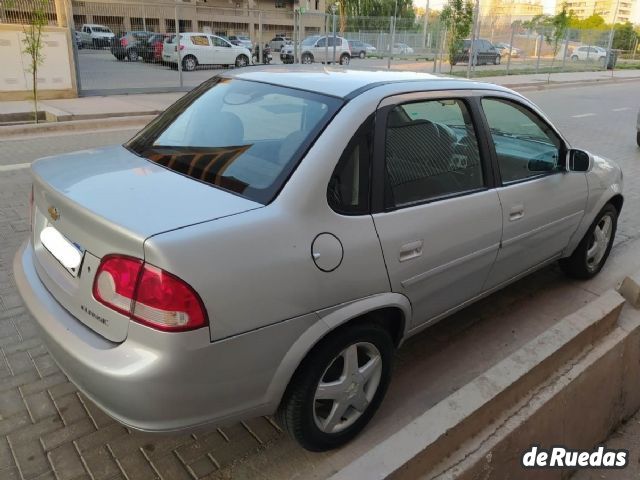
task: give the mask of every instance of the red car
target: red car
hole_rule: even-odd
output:
[[[148,47],[143,50],[142,54],[144,62],[162,63],[162,58],[163,44],[166,39],[172,34],[158,33],[151,36],[148,40]]]

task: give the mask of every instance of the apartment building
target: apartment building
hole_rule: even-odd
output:
[[[176,19],[178,19],[180,31],[199,31],[225,35],[247,34],[256,42],[262,30],[262,42],[268,42],[275,34],[283,33],[291,36],[294,26],[294,11],[304,11],[300,23],[300,33],[302,37],[321,31],[325,24],[325,0],[136,0],[130,1],[106,0],[99,1],[87,0],[72,0],[73,21],[77,30],[84,24],[99,24],[107,26],[116,33],[134,30],[141,30],[172,33],[176,31]],[[27,16],[27,12],[20,12],[20,6],[26,2],[18,2],[5,15],[16,20]],[[52,16],[54,11],[52,4]]]
[[[567,10],[572,12],[578,19],[584,19],[589,17],[595,13],[603,17],[606,23],[622,23],[630,21],[635,0],[619,0],[619,5],[617,0],[566,0]],[[560,3],[555,6],[558,11],[563,7]],[[618,6],[616,13],[616,8]]]
[[[534,17],[543,13],[543,7],[540,0],[480,0],[480,15],[484,23],[489,23],[496,26],[510,25],[516,21],[525,21],[530,20]]]

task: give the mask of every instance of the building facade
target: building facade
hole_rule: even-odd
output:
[[[566,3],[567,11],[573,12],[573,15],[580,19],[585,19],[595,14],[602,16],[607,24],[616,23],[624,23],[630,21],[634,5],[635,0],[619,0],[619,5],[617,0],[568,0]],[[558,12],[562,7],[562,3],[555,6]]]
[[[518,21],[527,21],[543,13],[543,7],[540,0],[480,0],[480,16],[485,24],[491,24],[497,26],[506,26]]]

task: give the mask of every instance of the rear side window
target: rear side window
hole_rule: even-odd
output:
[[[308,147],[312,143],[342,104],[340,99],[303,91],[248,81],[215,78],[197,88],[171,107],[129,142],[127,148],[162,166],[215,187],[224,189],[264,204],[268,203],[274,198]]]
[[[371,153],[370,147],[373,141],[373,116],[363,123],[345,149],[330,179],[327,191],[328,202],[332,209],[339,213],[348,215],[369,214],[370,165]]]
[[[395,208],[474,191],[484,188],[484,180],[476,134],[467,108],[463,101],[455,99],[444,99],[410,103],[397,106],[389,113],[387,120],[385,146],[386,179],[385,200],[387,208]]]
[[[210,45],[207,36],[201,35],[203,36],[197,35],[199,36],[191,36],[191,41],[193,45],[200,46],[208,46]]]

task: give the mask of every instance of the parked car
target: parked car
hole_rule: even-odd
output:
[[[485,65],[489,63],[496,65],[500,64],[501,58],[500,52],[487,40],[478,39],[473,42],[473,60],[476,65]],[[461,62],[469,62],[469,58],[471,46],[471,40],[464,40],[462,47],[454,57],[452,64],[455,65]]]
[[[505,57],[510,56],[513,58],[522,56],[523,50],[512,46],[507,43],[500,42],[494,45],[497,51],[500,53],[501,57]]]
[[[275,52],[280,52],[283,45],[291,44],[291,40],[289,37],[283,36],[275,36],[269,43],[270,48]]]
[[[607,50],[603,48],[596,46],[582,46],[575,48],[571,54],[571,61],[591,61],[600,63],[604,66],[607,56]]]
[[[395,43],[392,49],[392,54],[397,55],[409,55],[414,53],[414,49],[406,44],[402,43]]]
[[[103,25],[93,24],[84,24],[81,29],[80,34],[83,46],[91,46],[95,48],[110,46],[115,36],[113,32],[107,27]]]
[[[355,40],[348,40],[351,52],[351,57],[358,57],[363,60],[367,55],[376,52],[376,48],[369,44],[361,41]]]
[[[163,47],[164,41],[168,39],[172,34],[158,33],[154,33],[146,42],[145,48],[141,52],[141,56],[145,62],[154,63],[162,63],[162,57]]]
[[[200,65],[234,65],[238,67],[244,67],[251,63],[252,54],[247,48],[231,44],[228,40],[216,35],[192,32],[180,34],[180,55],[183,71],[193,71]],[[176,68],[178,63],[178,48],[176,35],[172,35],[163,45],[163,61]]]
[[[249,36],[245,34],[244,35],[240,34],[242,35],[232,35],[228,37],[229,41],[237,45],[243,46],[252,51],[253,49],[253,44]],[[239,42],[237,43],[234,42]]]
[[[149,431],[170,431],[276,413],[276,419],[305,449],[326,450],[346,443],[365,427],[381,404],[390,381],[394,352],[406,339],[448,315],[556,260],[570,277],[591,278],[603,268],[612,246],[623,201],[621,169],[613,162],[572,147],[541,111],[521,95],[498,85],[409,73],[306,68],[292,71],[274,69],[230,72],[212,78],[190,92],[124,145],[45,158],[32,164],[31,233],[14,260],[14,280],[52,355],[70,380],[105,412],[131,428]]]
[[[335,41],[335,59],[342,65],[346,65],[350,64],[351,54],[349,43],[344,37],[322,36],[317,35],[305,38],[300,45],[298,55],[302,64],[310,64],[315,62],[328,63],[333,62],[334,48],[334,39]],[[280,53],[281,62],[286,63],[294,63],[294,46],[290,44],[283,46]]]
[[[131,32],[126,32],[119,37],[112,43],[110,51],[117,60],[121,61],[125,59],[134,62],[138,61],[140,57],[148,56],[149,55],[148,51],[151,51],[148,41],[153,34],[153,32],[141,31],[133,31]]]
[[[637,143],[639,147],[640,145],[640,111],[638,112],[637,123]]]

